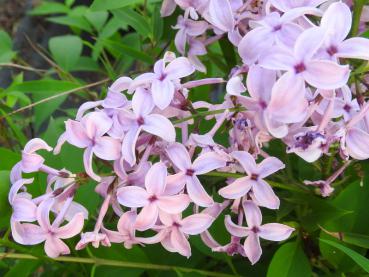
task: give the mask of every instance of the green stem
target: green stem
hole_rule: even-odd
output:
[[[246,111],[246,108],[239,106],[237,107],[226,109],[212,110],[203,112],[199,112],[196,114],[191,115],[191,116],[176,120],[173,121],[173,124],[177,124],[193,119],[200,117],[204,117],[210,115],[214,115],[223,113],[227,111],[231,112],[235,112]]]
[[[365,3],[365,0],[356,0],[358,1],[353,1],[355,2],[353,10],[353,20],[351,30],[351,36],[353,37],[357,35],[359,28],[360,23],[360,19],[363,7]]]
[[[182,272],[188,273],[192,272],[200,274],[205,276],[226,277],[236,276],[237,275],[225,274],[227,273],[214,272],[185,267],[181,267],[166,265],[131,262],[115,260],[111,260],[99,258],[67,257],[69,256],[55,258],[54,260],[60,262],[79,263],[88,264],[92,264],[96,266],[112,266],[119,267],[134,268],[150,270],[173,271],[178,270]],[[38,260],[39,258],[29,254],[14,253],[10,253],[2,252],[0,255],[0,259],[17,259],[34,260]]]

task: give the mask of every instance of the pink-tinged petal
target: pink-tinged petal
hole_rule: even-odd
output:
[[[339,65],[331,61],[316,60],[314,61],[310,61],[306,66],[306,70],[302,73],[307,83],[314,87],[322,89],[334,89],[339,88],[343,86],[347,83],[349,76],[350,70],[348,65],[342,66],[344,65]]]
[[[218,193],[223,197],[229,199],[237,199],[243,197],[251,188],[255,182],[255,181],[251,180],[250,177],[242,177],[237,179],[233,182],[227,186],[220,189]]]
[[[175,88],[173,82],[169,79],[165,79],[163,80],[154,80],[151,87],[153,100],[156,106],[163,110],[168,107],[173,99]]]
[[[272,91],[271,99],[269,104],[267,108],[269,115],[273,120],[284,123],[293,123],[302,121],[306,117],[308,102],[305,97],[305,85],[303,79],[296,75],[290,72],[286,72],[274,85]]]
[[[158,218],[159,212],[157,205],[155,203],[151,203],[146,206],[143,207],[141,211],[137,216],[135,224],[135,228],[140,231],[144,231],[149,229],[154,226]]]
[[[280,170],[281,169],[285,168],[285,164],[281,161],[278,159],[274,157],[269,157],[265,159],[258,165],[259,169],[259,174],[261,178],[264,178]]]
[[[103,227],[101,229],[102,233],[103,233],[107,236],[108,240],[112,243],[121,243],[128,239],[128,236],[126,235],[121,234],[121,233],[116,231],[112,231]]]
[[[173,143],[173,144],[169,146],[166,150],[166,152],[169,158],[178,169],[185,172],[185,171],[191,167],[192,163],[191,164],[191,159],[187,150],[184,145],[183,145],[179,143]]]
[[[87,174],[93,179],[98,182],[101,180],[101,177],[96,174],[93,170],[92,166],[93,150],[91,147],[89,147],[85,149],[83,156],[83,160],[85,169]]]
[[[277,138],[281,138],[285,137],[288,133],[289,129],[287,124],[283,123],[273,120],[273,116],[268,114],[269,113],[265,113],[264,120],[266,126],[268,130],[271,135]]]
[[[47,255],[48,256],[52,258],[56,258],[61,255],[66,255],[70,254],[70,251],[67,245],[61,240],[56,237],[50,236],[49,236],[46,241],[44,247],[44,249]]]
[[[142,88],[137,88],[136,91],[133,96],[132,101],[132,108],[134,112],[137,116],[141,116],[143,117],[150,113],[154,107],[154,103],[152,97],[149,90]]]
[[[70,119],[65,122],[66,132],[65,131],[66,140],[71,144],[77,147],[81,148],[85,148],[89,146],[91,142],[87,135],[87,134],[84,127],[82,123],[77,121],[71,120]]]
[[[60,153],[62,147],[67,140],[67,133],[65,132],[63,133],[59,136],[59,137],[57,141],[57,144],[54,149],[53,154],[56,155]]]
[[[215,219],[211,216],[207,214],[201,213],[199,214],[194,214],[182,219],[180,229],[183,233],[191,235],[196,235],[201,233],[208,229],[211,225]]]
[[[136,153],[135,155],[136,144],[139,134],[141,130],[141,127],[132,127],[132,129],[126,133],[126,134],[123,140],[122,147],[122,153],[123,159],[129,163],[132,167],[135,164],[136,160]]]
[[[181,221],[181,214],[170,214],[165,212],[159,211],[159,218],[162,223],[167,227],[169,227],[170,230],[174,222],[179,223],[177,222]]]
[[[245,214],[247,224],[249,228],[258,227],[261,225],[262,219],[262,215],[260,209],[254,202],[247,200],[242,203],[244,212]]]
[[[263,180],[258,180],[257,183],[252,189],[256,199],[261,206],[271,209],[278,209],[280,204],[280,200],[279,199],[275,194],[273,190],[268,183]]]
[[[107,136],[103,136],[95,140],[95,144],[93,147],[93,152],[94,152],[96,156],[104,160],[115,160],[119,158],[120,157],[121,149],[121,144],[119,140]]]
[[[84,103],[83,103],[78,109],[76,117],[76,120],[79,121],[81,120],[85,113],[87,111],[93,108],[95,108],[103,104],[104,101],[89,101]]]
[[[133,208],[142,207],[148,204],[149,203],[148,201],[149,195],[146,191],[146,190],[140,187],[136,186],[128,186],[120,188],[119,188],[117,192],[117,197],[120,204],[127,207]]]
[[[21,179],[22,179],[22,170],[21,161],[17,163],[16,163],[11,170],[10,175],[10,182],[13,184]]]
[[[348,130],[345,138],[346,146],[349,155],[355,159],[362,160],[368,159],[369,157],[369,147],[368,149],[369,141],[369,134],[358,128],[353,127]]]
[[[286,225],[275,223],[268,223],[270,224],[265,224],[259,227],[259,232],[258,234],[261,238],[272,241],[281,241],[287,239],[291,234],[294,230],[295,229]]]
[[[35,152],[39,150],[46,150],[50,152],[52,149],[46,142],[39,138],[36,138],[32,139],[26,144],[24,148],[24,152],[28,153],[32,153]]]
[[[348,6],[340,1],[335,3],[331,4],[325,12],[321,20],[321,27],[325,29],[330,37],[335,41],[340,42],[344,40],[349,33],[351,28],[352,19],[352,15],[350,10]]]
[[[165,75],[166,73],[166,78],[173,80],[178,79],[191,75],[195,70],[193,66],[187,58],[183,57],[179,57],[170,62],[166,67],[164,71]]]
[[[223,157],[218,154],[214,152],[206,152],[194,160],[193,165],[193,171],[194,169],[196,175],[199,175],[207,173],[213,170],[221,168],[226,166],[226,161]]]
[[[67,239],[75,236],[81,232],[83,228],[84,222],[84,214],[82,213],[77,213],[72,219],[69,223],[59,228],[55,231],[54,232],[56,236],[57,237],[63,239]]]
[[[135,78],[131,84],[129,88],[129,92],[131,92],[135,91],[138,87],[151,84],[152,80],[153,80],[157,77],[156,76],[154,73],[150,72],[146,73],[144,73]]]
[[[335,55],[338,57],[349,58],[358,59],[369,60],[369,39],[357,37],[353,38],[351,38],[344,41],[340,44],[338,48],[338,53]]]
[[[262,249],[261,248],[259,239],[257,234],[250,232],[249,236],[246,239],[244,243],[244,250],[247,257],[250,261],[252,265],[256,263],[260,258],[262,253]]]
[[[160,12],[162,17],[166,17],[172,14],[174,11],[176,7],[176,2],[173,0],[164,0],[162,4]]]
[[[82,117],[81,122],[84,126],[86,131],[86,135],[91,139],[102,136],[109,131],[113,123],[112,119],[109,117],[103,112],[92,112]]]
[[[212,24],[216,26],[218,28],[225,32],[228,32],[232,30],[235,24],[235,22],[231,6],[229,0],[210,0],[208,10],[211,20]]]
[[[174,42],[177,49],[180,53],[184,55],[185,54],[185,50],[187,41],[187,36],[186,29],[180,29],[176,34]]]
[[[268,70],[263,68],[258,65],[251,65],[247,77],[247,85],[248,91],[251,97],[255,99],[259,99],[265,101],[265,105],[269,102],[272,88],[275,83],[276,79],[276,72],[273,70]]]
[[[133,235],[134,233],[134,224],[136,221],[137,215],[136,211],[127,211],[129,212],[125,212],[120,218],[118,222],[117,228],[120,233],[124,235]]]
[[[158,114],[152,114],[145,117],[145,122],[143,126],[142,124],[142,129],[147,132],[151,134],[155,135],[161,138],[166,141],[170,142],[174,142],[176,136],[175,129],[173,125],[170,120],[163,116]]]
[[[280,44],[288,47],[293,48],[297,39],[299,36],[304,30],[302,27],[294,23],[286,23],[282,25],[280,31],[276,32],[276,36],[277,44]]]
[[[9,203],[12,204],[16,197],[20,189],[25,185],[33,183],[34,179],[35,178],[31,178],[29,179],[20,179],[18,180],[14,183],[12,185],[9,192],[8,199]]]
[[[154,244],[162,241],[168,235],[168,231],[166,230],[161,230],[155,235],[154,236],[145,238],[141,237],[137,237],[136,240],[141,243],[146,244]]]
[[[231,235],[242,238],[242,237],[246,237],[249,233],[249,232],[248,228],[241,226],[237,225],[231,220],[231,216],[230,215],[226,215],[225,218],[225,226],[227,230]]]
[[[243,62],[248,65],[255,63],[259,58],[260,55],[263,54],[264,50],[272,46],[274,42],[274,38],[269,29],[265,28],[256,28],[246,33],[247,34],[243,37],[238,46],[238,51],[241,57]]]
[[[154,194],[157,196],[162,195],[165,189],[166,184],[167,172],[167,168],[164,163],[160,162],[158,162],[151,167],[147,173],[145,179],[145,186],[149,194]]]
[[[313,27],[306,30],[299,36],[295,44],[294,49],[294,54],[297,60],[300,61],[306,61],[310,60],[320,47],[322,44],[324,40],[325,36],[325,30],[321,28],[317,27]]]
[[[34,224],[26,223],[21,224],[20,222],[12,221],[11,222],[12,236],[14,240],[18,243],[25,245],[33,245],[38,244],[46,240],[46,232],[39,226]]]
[[[214,204],[213,200],[206,191],[203,187],[199,180],[196,176],[192,176],[192,177],[187,176],[186,181],[186,186],[187,192],[190,198],[198,205],[204,207],[208,207]]]
[[[175,253],[177,252],[176,248],[172,245],[171,238],[171,233],[173,232],[171,232],[167,234],[161,242],[162,245],[164,249],[165,249],[169,252]]]
[[[44,158],[37,154],[31,154],[23,152],[22,154],[21,167],[23,172],[28,173],[34,172],[38,171],[43,164],[44,162]]]
[[[172,175],[167,176],[166,182],[166,186],[164,194],[167,195],[174,195],[182,191],[183,190],[186,183],[186,176],[183,172],[179,172],[179,173]]]
[[[189,243],[187,239],[183,233],[178,230],[178,228],[173,228],[170,235],[170,242],[173,248],[176,251],[180,254],[188,258],[191,256],[191,248]]]
[[[51,208],[55,202],[53,198],[49,198],[41,202],[38,207],[37,210],[36,214],[37,220],[41,228],[45,231],[47,231],[51,229],[51,226],[49,216]]]
[[[266,69],[275,70],[283,70],[288,71],[293,70],[294,66],[296,62],[292,52],[291,51],[284,48],[279,47],[275,46],[264,50],[263,54],[260,56],[259,63],[260,66]]]
[[[188,19],[186,21],[185,19],[186,28],[185,30],[188,35],[194,37],[201,35],[205,32],[209,25],[208,24],[206,21],[196,21]],[[188,76],[187,74],[186,76]]]
[[[132,82],[132,79],[128,77],[120,77],[109,87],[109,91],[111,92],[119,92],[119,93],[128,89],[129,89],[130,86]],[[116,101],[116,103],[122,103],[122,99],[123,101],[125,97],[123,94],[115,94],[114,97]],[[109,98],[109,92],[107,97],[104,101],[104,104],[107,98]]]
[[[22,221],[31,222],[36,220],[36,214],[37,206],[29,199],[21,197],[17,197],[12,203],[13,212],[12,216],[12,220],[18,221]]]
[[[161,210],[168,213],[173,214],[177,214],[182,212],[187,208],[190,203],[190,198],[185,194],[178,194],[180,195],[166,196],[162,196],[155,202],[159,208]]]
[[[233,77],[228,81],[226,86],[226,90],[228,94],[237,96],[246,91],[246,87],[244,85],[240,76],[236,76],[234,77]]]
[[[235,151],[231,153],[231,156],[235,158],[241,165],[246,172],[247,174],[251,176],[252,174],[257,172],[257,166],[255,160],[252,155],[245,151]]]
[[[67,221],[71,221],[74,217],[76,214],[81,213],[83,214],[83,218],[87,220],[88,218],[88,211],[85,207],[78,203],[73,201],[70,205],[64,217]]]

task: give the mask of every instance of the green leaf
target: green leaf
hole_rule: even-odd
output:
[[[104,11],[99,11],[95,12],[90,10],[88,10],[85,12],[85,16],[86,18],[93,27],[98,31],[103,27],[107,20],[109,15],[108,12]]]
[[[0,214],[3,214],[11,209],[8,203],[8,195],[10,187],[10,178],[9,180],[10,172],[8,171],[0,171]],[[1,156],[5,158],[7,157]]]
[[[349,248],[342,245],[333,241],[328,240],[320,239],[320,241],[327,244],[340,250],[350,257],[353,260],[364,270],[368,273],[369,273],[369,259],[368,259]]]
[[[312,270],[309,262],[299,242],[295,241],[296,242],[290,242],[283,245],[277,250],[273,257],[268,269],[267,277],[293,277],[297,276],[302,277],[308,277],[312,276]]]
[[[91,6],[91,10],[96,11],[100,11],[116,9],[128,6],[133,4],[142,3],[142,0],[126,0],[122,1],[114,0],[94,0],[93,4]]]
[[[37,6],[27,14],[34,15],[44,15],[60,13],[67,13],[69,12],[69,8],[65,5],[61,3],[53,2],[47,2],[45,1],[40,4],[42,5]]]
[[[40,261],[38,260],[18,260],[15,265],[11,267],[11,269],[3,276],[6,277],[23,277],[32,276],[32,275],[36,270],[40,263]]]
[[[161,38],[163,34],[163,20],[160,13],[160,6],[156,4],[152,18],[153,37],[156,42],[160,41]]]
[[[88,21],[83,17],[82,16],[76,17],[78,16],[59,16],[55,17],[51,17],[46,19],[49,21],[58,24],[65,25],[71,27],[75,27],[82,30],[86,31],[90,33],[92,32],[92,28]]]
[[[30,81],[19,84],[11,87],[12,90],[19,91],[26,93],[31,93],[35,102],[40,100],[78,87],[78,85],[70,82],[55,80],[37,80],[35,81]],[[66,95],[56,98],[47,102],[40,104],[34,107],[35,113],[35,125],[37,129],[41,126],[44,121],[49,118],[52,113],[64,102],[68,95]]]
[[[0,30],[0,63],[5,63],[9,62],[13,59],[16,54],[16,52],[12,51],[12,41],[9,35],[4,31]]]
[[[127,45],[120,42],[114,41],[115,40],[104,39],[104,45],[108,46],[122,53],[122,55],[128,55],[132,57],[140,60],[149,64],[152,64],[153,62],[153,58],[150,56],[131,47]]]
[[[81,55],[83,46],[82,40],[78,36],[66,35],[62,36],[54,37],[49,40],[49,47],[52,55],[54,59],[58,64],[60,66],[67,71],[71,70],[78,61]]]
[[[113,15],[118,19],[124,24],[126,24],[130,26],[134,29],[141,35],[145,38],[150,37],[152,34],[150,25],[146,19],[146,18],[141,15],[133,10],[128,8],[122,8],[124,9],[120,9],[112,11]]]
[[[0,165],[0,170],[11,170],[11,169],[21,158],[20,154],[12,152],[12,151],[6,148],[4,148],[0,147],[0,157],[2,157]]]

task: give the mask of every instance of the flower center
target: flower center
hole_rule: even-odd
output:
[[[297,74],[298,74],[306,70],[306,67],[304,63],[302,62],[294,66],[295,72]]]
[[[138,125],[140,125],[140,126],[144,124],[145,122],[143,117],[139,117],[137,120]]]
[[[195,171],[192,169],[187,169],[186,174],[188,176],[192,177],[194,175]]]
[[[255,233],[256,233],[260,232],[259,228],[255,226],[251,228],[251,231]]]
[[[254,172],[251,176],[251,180],[257,181],[259,176],[258,174],[254,174]]]
[[[333,45],[331,46],[327,49],[327,53],[331,56],[335,55],[338,51],[337,47]]]
[[[343,108],[346,112],[350,112],[351,108],[351,106],[347,104],[345,104]]]
[[[158,199],[156,195],[151,195],[153,196],[150,196],[148,200],[150,201],[148,202],[154,202]]]

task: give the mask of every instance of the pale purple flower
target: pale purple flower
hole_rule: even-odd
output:
[[[44,248],[46,253],[49,257],[55,258],[61,255],[65,255],[70,253],[68,246],[61,240],[73,237],[82,231],[84,222],[83,213],[76,214],[72,220],[67,224],[60,227],[60,221],[58,216],[51,225],[49,217],[51,208],[55,201],[51,198],[44,201],[37,207],[37,221],[39,225],[28,223],[24,223],[14,222],[12,228],[12,234],[15,241],[24,245],[33,245],[45,242]]]
[[[229,185],[219,190],[219,194],[225,198],[230,199],[237,199],[243,197],[251,190],[257,201],[261,206],[273,209],[278,209],[280,202],[278,198],[273,191],[269,184],[263,180],[266,177],[285,167],[285,165],[278,159],[274,157],[270,157],[263,160],[260,164],[256,164],[254,158],[248,153],[244,151],[236,151],[231,154],[241,165],[247,174],[247,177],[242,177],[237,179]]]
[[[34,179],[32,178],[30,179],[20,179],[13,183],[9,191],[8,200],[13,210],[11,221],[20,221],[31,222],[36,220],[36,212],[37,208],[36,204],[32,200],[32,196],[25,191],[19,192],[20,189],[25,189],[25,185],[28,185],[32,183]]]
[[[213,152],[208,152],[201,155],[192,163],[188,152],[182,144],[174,143],[166,151],[169,158],[177,169],[178,173],[174,176],[177,182],[171,189],[175,191],[179,191],[183,189],[184,185],[186,185],[187,192],[190,198],[199,206],[208,207],[213,205],[214,201],[208,194],[201,184],[197,176],[225,166],[227,161],[219,155]]]
[[[188,258],[191,256],[191,249],[190,245],[188,241],[188,235],[195,235],[199,234],[203,232],[209,228],[213,222],[215,218],[205,213],[194,214],[182,219],[180,215],[171,215],[162,213],[164,214],[160,214],[160,220],[164,225],[162,230],[166,230],[167,232],[165,237],[160,241],[164,248],[170,252],[176,252]]]
[[[138,87],[143,86],[149,86],[151,90],[153,101],[156,106],[162,110],[168,107],[173,99],[176,88],[179,84],[181,78],[191,75],[195,70],[194,66],[190,62],[187,58],[183,57],[175,58],[175,54],[171,52],[167,52],[164,56],[164,58],[156,62],[154,66],[154,73],[145,73],[139,76],[131,83],[130,90],[134,90]]]
[[[322,89],[334,89],[339,88],[346,84],[348,79],[350,70],[347,65],[340,65],[332,61],[314,58],[314,55],[321,46],[325,37],[325,30],[319,27],[315,27],[306,30],[299,36],[292,51],[279,47],[273,47],[265,51],[260,58],[260,65],[265,68],[273,70],[279,70],[288,71],[283,75],[289,75],[289,77],[284,79],[288,80],[292,79],[294,83],[302,83],[305,81],[311,86]]]
[[[183,55],[185,54],[186,50],[186,45],[188,41],[191,37],[195,37],[200,35],[204,33],[207,29],[209,24],[205,21],[195,21],[193,20],[188,18],[184,18],[184,17],[180,15],[177,20],[177,24],[172,28],[179,30],[178,31],[175,37],[175,44],[178,51]]]
[[[73,145],[80,148],[85,148],[84,157],[84,164],[87,174],[96,181],[100,181],[102,178],[94,173],[92,167],[92,158],[93,154],[104,160],[117,160],[120,156],[121,144],[119,140],[103,135],[108,132],[112,125],[112,121],[105,113],[99,112],[91,112],[83,117],[80,121],[69,120],[65,122],[66,128],[66,140]]]
[[[135,232],[135,224],[137,216],[136,211],[130,211],[123,214],[120,218],[118,222],[117,227],[118,231],[112,231],[107,229],[103,227],[102,230],[107,236],[110,242],[115,243],[124,243],[124,247],[128,249],[132,248],[133,245],[138,244],[152,244],[160,242],[166,235],[166,230],[160,231],[155,235],[151,237],[146,238],[140,237],[136,237]]]
[[[298,0],[300,1],[292,0],[269,0],[268,3],[272,4],[274,7],[283,12],[286,12],[292,9],[304,7],[316,7],[327,1],[328,0]]]
[[[122,110],[119,115],[119,118],[122,123],[122,126],[127,132],[123,140],[122,151],[123,159],[133,166],[136,161],[136,157],[135,153],[136,149],[136,144],[138,137],[142,130],[159,137],[169,142],[174,142],[176,136],[174,127],[170,121],[165,117],[159,114],[150,114],[154,108],[154,104],[150,96],[148,91],[142,88],[137,88],[132,100],[132,112],[126,110]]]
[[[145,183],[145,189],[137,186],[126,186],[118,189],[117,195],[119,203],[126,207],[137,208],[142,207],[141,211],[138,215],[135,224],[135,229],[142,231],[146,230],[154,226],[159,216],[159,212],[163,212],[171,214],[176,214],[180,213],[188,207],[190,200],[186,194],[182,194],[174,195],[166,191],[167,167],[162,163],[155,163],[146,174]]]
[[[369,39],[358,37],[349,38],[345,40],[350,31],[352,23],[352,15],[348,6],[341,2],[337,2],[331,4],[325,12],[322,18],[320,26],[325,30],[326,34],[323,46],[328,56],[342,58],[351,58],[369,60]]]
[[[230,233],[234,236],[242,238],[242,237],[246,237],[244,244],[244,250],[246,255],[252,264],[254,264],[260,259],[262,252],[259,239],[260,238],[273,241],[280,241],[285,240],[290,236],[294,229],[286,225],[275,223],[270,223],[262,225],[262,217],[260,209],[251,201],[243,201],[243,208],[245,215],[247,223],[247,227],[240,226],[233,223],[230,216],[228,214],[225,218],[225,225],[229,233]]]
[[[209,0],[208,13],[208,19],[210,23],[220,30],[224,32],[229,32],[233,31],[235,24],[235,22],[234,17],[231,5],[229,0]]]

